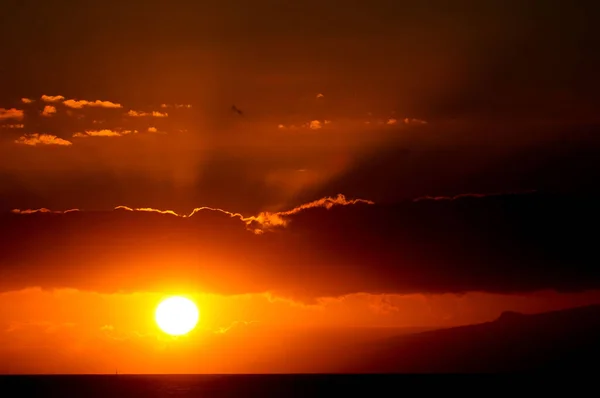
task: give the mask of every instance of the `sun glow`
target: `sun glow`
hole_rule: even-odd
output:
[[[155,318],[157,324],[162,331],[170,335],[175,336],[183,335],[191,331],[197,325],[199,318],[199,311],[194,302],[186,298],[178,296],[174,296],[165,299],[156,307]]]

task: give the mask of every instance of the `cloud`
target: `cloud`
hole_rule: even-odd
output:
[[[64,105],[70,108],[77,109],[81,109],[85,107],[90,107],[111,108],[122,108],[122,104],[115,103],[108,101],[104,101],[98,100],[94,101],[80,100],[70,99],[63,102]]]
[[[158,132],[157,128],[153,127],[150,127],[146,130],[151,133],[155,133]]]
[[[46,116],[47,117],[51,116],[57,112],[57,111],[56,107],[50,105],[46,105],[43,110],[42,112],[42,116]]]
[[[22,99],[21,97],[21,102],[25,104],[29,104],[34,102],[34,100],[27,98],[23,97]]]
[[[313,130],[321,129],[322,127],[322,123],[318,120],[314,120],[309,123],[309,128]]]
[[[331,124],[331,120],[325,120],[321,121],[319,120],[312,120],[312,121],[298,125],[291,124],[291,125],[278,124],[277,127],[279,129],[286,129],[295,130],[299,128],[306,129],[314,130],[318,130],[324,127],[324,125],[328,125]]]
[[[59,95],[55,96],[43,95],[42,94],[41,99],[42,101],[47,102],[60,102],[66,99],[64,98],[66,97]]]
[[[316,95],[316,98],[319,99],[324,98],[324,95],[321,93],[320,93]]]
[[[138,132],[135,130],[123,130],[119,131],[107,129],[102,129],[100,130],[87,130],[83,133],[79,132],[72,135],[75,138],[98,137],[120,137],[125,135],[134,134]]]
[[[41,208],[39,209],[25,209],[27,210],[13,209],[11,212],[14,214],[30,214],[41,213],[60,214],[68,214],[66,213],[81,211],[78,209],[72,209],[61,211],[55,211],[45,208]]]
[[[0,121],[5,120],[11,119],[18,120],[22,120],[24,117],[24,112],[25,111],[14,108],[7,109],[3,108],[0,108]]]
[[[168,117],[168,113],[162,113],[157,111],[147,112],[131,110],[127,113],[128,116],[135,117],[149,117],[147,116],[156,117]]]
[[[212,208],[200,208],[185,216],[152,209],[99,212],[73,212],[61,215],[40,212],[33,214],[3,214],[0,219],[0,231],[5,238],[0,243],[0,289],[11,290],[32,286],[51,287],[72,287],[99,291],[132,290],[159,291],[172,286],[226,294],[237,294],[269,291],[283,296],[307,299],[361,292],[383,294],[488,292],[495,293],[525,292],[546,289],[573,291],[600,288],[600,274],[596,268],[600,258],[594,232],[600,220],[596,198],[529,193],[523,194],[458,197],[452,200],[425,200],[386,204],[349,200],[343,197],[322,199],[287,211],[246,216]]]
[[[7,124],[9,125],[4,125],[0,126],[0,127],[4,128],[15,129],[20,129],[24,128],[24,124]]]
[[[34,133],[30,134],[27,134],[21,137],[14,141],[15,143],[30,146],[47,145],[69,146],[73,144],[71,142],[50,134],[43,134]]]

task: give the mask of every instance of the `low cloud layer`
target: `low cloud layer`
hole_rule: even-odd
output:
[[[422,200],[389,205],[360,201],[349,201],[342,197],[318,202],[286,212],[247,217],[216,209],[201,208],[186,216],[146,209],[99,212],[71,211],[67,214],[49,214],[49,210],[32,214],[3,214],[1,224],[3,239],[0,254],[0,289],[8,290],[33,286],[52,287],[71,287],[104,291],[191,288],[228,294],[268,291],[307,299],[360,292],[377,293],[441,293],[479,291],[504,293],[554,289],[561,291],[575,291],[600,287],[599,257],[593,232],[600,218],[595,198],[527,194],[463,196],[448,200]]]

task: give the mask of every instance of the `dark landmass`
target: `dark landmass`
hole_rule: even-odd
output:
[[[600,305],[595,305],[532,315],[506,312],[493,322],[437,330],[385,339],[371,345],[357,349],[356,356],[340,371],[354,373],[471,373],[547,371],[573,373],[597,370],[600,351]]]

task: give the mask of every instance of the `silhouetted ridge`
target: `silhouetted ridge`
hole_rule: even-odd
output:
[[[445,373],[546,371],[559,372],[586,372],[596,370],[593,365],[600,354],[600,305],[589,306],[529,315],[508,311],[492,322],[431,331],[388,339],[357,353],[356,360],[350,363],[343,371],[354,372],[398,372]]]
[[[504,311],[498,318],[496,321],[499,322],[518,322],[522,320],[525,315],[521,313],[512,311]]]

